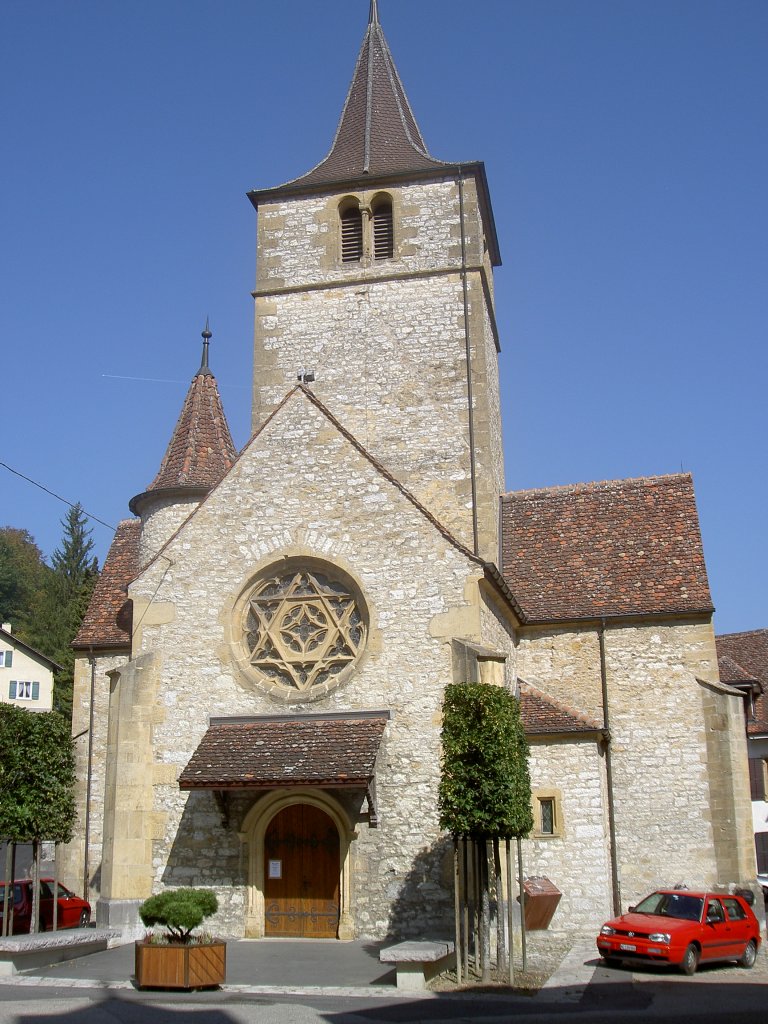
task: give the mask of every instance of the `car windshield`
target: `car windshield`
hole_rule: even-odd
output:
[[[686,920],[697,921],[701,919],[703,908],[703,898],[682,893],[672,893],[656,892],[645,898],[634,907],[634,912],[667,916]]]

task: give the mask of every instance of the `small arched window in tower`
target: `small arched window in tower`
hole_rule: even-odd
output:
[[[341,254],[342,262],[358,262],[362,259],[363,245],[363,237],[362,214],[359,206],[349,205],[340,211],[341,237]]]
[[[392,259],[394,251],[393,214],[391,200],[383,197],[374,204],[372,213],[373,231],[373,251],[375,260]]]

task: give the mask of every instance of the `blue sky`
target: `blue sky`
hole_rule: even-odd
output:
[[[438,159],[486,161],[502,255],[497,283],[509,489],[690,470],[694,474],[718,632],[767,627],[765,406],[768,317],[768,131],[768,4],[763,0],[407,0],[379,0],[382,24],[427,144]],[[200,356],[200,332],[207,314],[212,319],[211,359],[237,446],[248,438],[255,264],[255,215],[244,193],[292,178],[316,163],[329,148],[367,20],[368,0],[249,0],[4,0],[0,13],[3,163],[0,196],[0,293],[5,411],[0,459],[112,524],[128,515],[127,501],[151,482]],[[0,524],[28,528],[48,556],[59,540],[64,506],[0,466]],[[96,523],[93,536],[103,559],[111,534]]]

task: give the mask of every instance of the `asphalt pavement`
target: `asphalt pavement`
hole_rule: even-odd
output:
[[[768,956],[763,948],[752,972],[729,965],[704,966],[692,979],[673,971],[607,968],[597,957],[592,936],[581,936],[537,996],[529,997],[497,990],[466,993],[404,993],[396,989],[394,972],[378,961],[379,944],[328,940],[229,940],[227,948],[227,982],[221,989],[202,992],[137,991],[132,980],[135,953],[131,943],[52,966],[0,978],[0,1024],[234,1024],[402,1024],[413,1022],[469,1021],[496,1024],[514,1017],[517,1024],[575,1017],[579,1024],[653,1020],[654,1024],[706,1020],[708,1024],[765,1024],[768,989]]]

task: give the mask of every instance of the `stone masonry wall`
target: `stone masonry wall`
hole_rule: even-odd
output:
[[[241,935],[248,866],[248,837],[237,838],[238,814],[248,811],[244,802],[234,807],[227,827],[210,793],[182,793],[175,782],[206,730],[209,716],[284,713],[287,705],[275,700],[239,669],[239,630],[230,617],[237,598],[261,569],[292,555],[314,556],[336,564],[357,582],[368,606],[370,633],[366,652],[350,679],[302,711],[392,710],[380,758],[377,791],[381,826],[369,829],[361,795],[352,811],[358,834],[353,842],[351,890],[354,921],[358,936],[450,931],[452,908],[450,861],[437,825],[436,791],[439,774],[440,710],[444,685],[451,680],[451,652],[445,636],[434,633],[433,622],[465,611],[477,571],[329,422],[300,391],[291,398],[172,542],[129,589],[139,618],[147,601],[173,611],[141,634],[142,649],[163,651],[163,665],[153,731],[156,838],[153,845],[155,886],[196,883],[215,886],[223,903],[217,926]]]
[[[697,679],[717,678],[711,624],[690,622],[610,628],[605,636],[618,850],[622,904],[630,903],[658,885],[685,882],[690,885],[708,885],[737,879],[720,877],[713,833],[706,723]],[[598,635],[586,628],[580,630],[530,633],[521,640],[518,652],[518,675],[554,697],[602,722],[602,710]],[[726,783],[734,800],[738,785],[732,775]]]
[[[595,738],[575,741],[537,742],[531,743],[529,764],[532,792],[545,791],[547,795],[556,795],[558,814],[556,835],[529,839],[523,843],[525,874],[529,876],[546,876],[560,890],[562,897],[550,926],[552,933],[597,929],[611,912],[611,883],[607,817],[605,809],[604,764]]]
[[[264,204],[259,209],[254,372],[254,431],[283,397],[301,368],[316,373],[315,393],[353,434],[465,543],[472,545],[467,369],[458,184],[453,180],[437,180],[391,189],[395,229],[395,255],[392,260],[341,264],[338,239],[338,193]],[[473,181],[464,188],[467,244],[468,288],[475,442],[483,552],[489,558],[497,558],[498,497],[503,485],[497,355],[491,326],[492,316],[481,281],[487,274],[481,223]],[[362,203],[370,202],[373,192],[358,195]]]
[[[72,735],[78,738],[74,742],[76,768],[76,783],[75,794],[77,817],[73,841],[59,850],[61,881],[78,893],[82,894],[94,904],[100,893],[105,787],[105,778],[110,681],[107,673],[126,664],[128,660],[128,653],[96,652],[95,659],[93,725],[90,796],[88,885],[84,884],[85,827],[89,748],[91,684],[91,664],[88,655],[80,654],[75,658],[74,677]]]

